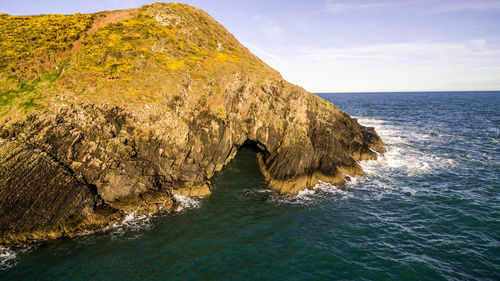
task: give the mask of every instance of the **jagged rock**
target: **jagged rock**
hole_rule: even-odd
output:
[[[29,166],[27,155],[41,155],[42,151],[52,158],[54,169],[45,170],[35,165],[32,169],[16,170],[20,178],[34,174],[41,179],[52,178],[59,173],[68,176],[49,189],[40,181],[30,181],[31,191],[47,195],[41,206],[27,203],[25,209],[47,209],[47,226],[68,219],[54,214],[58,209],[75,207],[67,215],[84,215],[84,210],[92,210],[101,199],[109,212],[138,210],[155,212],[161,209],[176,208],[170,195],[205,196],[211,193],[210,178],[234,157],[241,146],[252,145],[258,150],[259,165],[271,188],[285,194],[295,194],[300,190],[312,187],[321,180],[342,186],[345,176],[362,176],[363,172],[357,161],[377,158],[377,152],[384,152],[383,143],[373,129],[364,127],[332,104],[282,79],[280,74],[255,57],[218,23],[201,10],[182,4],[152,4],[131,12],[118,14],[123,18],[121,22],[103,25],[109,13],[97,17],[100,26],[91,26],[69,55],[63,56],[66,67],[59,78],[43,88],[43,98],[37,101],[42,105],[31,112],[7,111],[9,118],[0,119],[0,137],[10,143],[22,143],[19,163],[1,162],[8,171],[14,171],[16,166]],[[0,173],[0,182],[9,182],[1,187],[0,192],[12,197],[21,186],[10,174]],[[66,184],[75,190],[73,203],[51,205],[55,198],[64,197]],[[10,223],[1,223],[0,228],[6,233],[14,230]],[[23,229],[32,229],[38,219],[30,218]],[[14,208],[6,201],[0,201],[2,210]]]
[[[0,245],[19,241],[34,240],[64,236],[72,236],[97,229],[101,229],[110,223],[120,217],[103,204],[93,187],[77,180],[72,171],[49,155],[37,149],[33,149],[24,144],[14,141],[0,140]]]

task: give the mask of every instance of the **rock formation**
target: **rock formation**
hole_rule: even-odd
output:
[[[90,15],[61,16],[61,20],[67,21],[65,33],[52,36],[56,48],[40,51],[44,44],[30,43],[28,54],[7,56],[0,64],[0,233],[0,244],[5,244],[77,235],[103,229],[120,219],[126,211],[153,212],[175,208],[171,195],[205,196],[211,193],[210,178],[234,157],[241,146],[250,145],[257,147],[260,168],[272,188],[284,194],[295,194],[300,190],[313,187],[320,180],[342,186],[345,176],[363,175],[362,170],[357,161],[377,158],[377,152],[384,152],[383,143],[373,129],[364,127],[332,104],[282,79],[280,74],[255,57],[219,24],[204,12],[187,5],[158,3],[137,9],[106,12]],[[55,22],[41,18],[0,15],[1,26],[49,25]],[[4,41],[24,46],[25,42],[16,42],[16,31],[24,28],[13,28],[13,32],[2,35]],[[45,38],[51,29],[41,28],[39,38]]]

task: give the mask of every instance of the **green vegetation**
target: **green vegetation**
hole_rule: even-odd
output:
[[[225,101],[221,91],[235,78],[234,74],[245,72],[249,75],[257,75],[262,80],[280,75],[253,55],[219,24],[203,11],[187,5],[158,3],[144,6],[133,14],[120,11],[112,11],[89,15],[78,14],[74,15],[12,16],[4,14],[0,15],[0,117],[17,113],[22,114],[42,107],[57,93],[64,93],[66,97],[76,96],[81,100],[91,102],[105,100],[119,104],[150,103],[164,104],[175,103],[174,97],[183,91],[185,98],[179,106],[186,107],[196,106],[201,98],[205,107],[222,119],[226,119],[226,112],[220,108]],[[61,67],[54,71],[59,65],[64,65],[64,74]]]
[[[61,57],[61,52],[71,49],[73,42],[79,38],[80,34],[89,28],[92,22],[93,16],[80,14],[70,15],[15,16],[11,16],[6,14],[0,14],[0,71],[4,75],[21,79],[30,79],[41,76],[41,73],[54,66]]]
[[[63,69],[62,67],[57,67],[55,71],[48,72],[42,77],[36,79],[28,83],[21,82],[16,89],[5,90],[0,92],[0,116],[6,115],[13,106],[18,105],[24,112],[28,112],[34,109],[44,107],[36,101],[43,97],[44,85],[52,83],[59,78],[62,73]]]
[[[40,101],[49,85],[57,79],[62,73],[62,68],[57,66],[66,62],[74,42],[92,25],[93,15],[84,15],[80,14],[70,15],[13,16],[1,13],[0,18],[0,118],[8,114],[12,116],[17,112],[22,114],[43,107]]]

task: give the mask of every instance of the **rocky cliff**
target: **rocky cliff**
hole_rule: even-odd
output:
[[[175,208],[171,195],[205,196],[211,193],[210,178],[234,157],[241,146],[250,145],[257,149],[260,168],[272,188],[284,194],[294,194],[321,181],[342,185],[346,175],[355,176],[364,174],[357,161],[377,158],[377,152],[384,152],[383,143],[373,129],[363,127],[334,105],[283,80],[279,74],[253,55],[219,24],[203,11],[187,5],[158,3],[137,9],[106,12],[90,15],[19,17],[0,15],[0,49],[1,54],[0,69],[0,244],[19,243],[25,241],[77,235],[103,229],[117,221],[127,212],[153,212]]]

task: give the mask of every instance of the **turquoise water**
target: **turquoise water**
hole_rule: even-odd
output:
[[[242,149],[235,160],[213,179],[215,190],[211,197],[195,200],[179,197],[184,210],[174,215],[131,217],[108,232],[69,240],[60,240],[28,247],[0,250],[0,280],[500,280],[500,92],[470,93],[416,93],[320,94],[321,97],[333,102],[340,108],[359,119],[360,123],[375,127],[387,145],[388,152],[380,160],[363,162],[366,177],[356,179],[342,190],[323,183],[314,190],[295,197],[281,196],[268,190],[257,168],[254,150]]]

